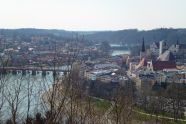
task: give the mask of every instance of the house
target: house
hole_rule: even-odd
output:
[[[159,42],[153,42],[151,46],[150,45],[150,50],[151,54],[155,56],[156,57],[160,56],[162,54],[167,50],[169,49],[169,47],[167,43],[167,40],[165,39]]]
[[[157,81],[161,86],[161,82],[165,82],[165,78],[166,78],[165,74],[162,72],[157,72],[155,75],[155,81]]]
[[[111,68],[121,68],[115,63],[106,63],[102,64],[96,64],[94,67],[94,69],[98,69]]]
[[[84,71],[84,75],[87,80],[89,80],[89,79],[90,75],[89,77],[90,73],[91,71],[92,73],[93,69],[87,69]]]
[[[129,78],[123,76],[119,78],[119,84],[125,87],[132,86],[132,82],[133,81],[129,80]]]
[[[175,82],[179,82],[179,80],[176,75],[177,75],[177,72],[165,72],[166,79],[165,82],[170,83],[174,81]]]
[[[113,63],[114,62],[118,64],[116,65],[120,65],[118,66],[122,67],[123,61],[123,60],[122,56],[114,56],[110,58],[109,61]]]
[[[129,69],[131,72],[135,70],[135,67],[140,63],[137,61],[138,62],[134,61],[135,62],[131,61],[130,64]]]
[[[140,90],[151,90],[153,85],[155,84],[155,80],[154,76],[150,75],[142,75],[144,76],[139,76],[137,85],[137,89]]]
[[[129,68],[130,64],[130,62],[140,62],[140,56],[137,56],[129,55],[126,62],[127,67]]]
[[[111,73],[111,71],[107,70],[97,70],[89,72],[89,80],[96,80],[99,76],[104,75]]]
[[[97,79],[104,83],[108,83],[111,82],[111,77],[108,75],[101,75],[103,76],[98,76]]]
[[[150,44],[150,50],[151,54],[157,57],[159,56],[159,42],[153,42],[151,46]]]

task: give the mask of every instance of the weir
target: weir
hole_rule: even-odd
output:
[[[56,76],[57,72],[56,74],[56,71],[53,71],[53,76]]]
[[[32,70],[32,75],[36,75],[36,70]]]
[[[7,70],[3,68],[1,70],[0,68],[0,73],[3,74],[7,74]]]
[[[17,70],[13,70],[12,73],[13,74],[17,74]]]
[[[12,72],[10,70],[6,70],[6,73],[10,74]]]
[[[46,71],[42,71],[42,75],[45,76],[46,76]]]
[[[22,70],[22,75],[26,75],[26,70]]]
[[[67,75],[67,72],[64,72],[64,75]]]

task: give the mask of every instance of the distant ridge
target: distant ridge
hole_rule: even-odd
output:
[[[44,29],[26,28],[22,28],[20,29],[0,29],[0,33],[1,35],[2,30],[5,35],[9,35],[18,34],[16,35],[23,34],[37,34],[35,35],[44,34],[53,34],[58,36],[69,37],[75,36],[78,34],[83,35],[84,33],[84,37],[86,40],[93,41],[98,41],[96,42],[103,41],[107,41],[113,43],[121,43],[125,45],[126,44],[133,44],[137,45],[137,44],[141,45],[141,40],[144,35],[145,40],[145,44],[152,44],[152,42],[158,42],[166,38],[168,42],[169,45],[174,44],[176,44],[177,38],[179,39],[180,43],[185,43],[186,41],[186,30],[185,28],[173,29],[162,28],[145,31],[144,30],[140,31],[136,29],[130,29],[115,31],[68,31],[60,29]]]
[[[162,28],[158,28],[160,29],[156,29],[145,31],[144,30],[140,31],[136,29],[130,29],[117,31],[113,31],[97,32],[93,34],[89,34],[85,35],[85,39],[95,41],[107,41],[113,43],[123,43],[124,45],[127,44],[137,44],[141,45],[141,40],[143,37],[144,35],[145,40],[145,44],[151,44],[154,42],[158,42],[166,38],[168,42],[169,45],[176,44],[177,38],[179,39],[180,43],[185,43],[186,41],[186,30],[185,28],[181,29],[182,28],[176,29],[172,29]]]

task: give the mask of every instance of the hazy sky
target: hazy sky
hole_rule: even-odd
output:
[[[80,31],[111,30],[119,30],[136,28],[140,30],[147,30],[164,27],[165,28],[186,28],[186,0],[1,0],[0,5],[0,28],[7,28],[11,29],[20,28],[31,28],[54,29],[61,29],[75,31],[82,30]]]

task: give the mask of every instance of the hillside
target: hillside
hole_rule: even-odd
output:
[[[0,34],[3,30],[4,35],[10,35],[17,34],[15,35],[22,34],[33,34],[37,36],[40,36],[44,34],[53,34],[57,36],[68,37],[73,37],[77,35],[77,34],[82,35],[84,34],[85,41],[94,41],[92,42],[98,41],[96,42],[103,41],[107,41],[111,43],[115,43],[132,44],[141,44],[143,36],[144,36],[146,45],[147,44],[151,44],[153,42],[158,42],[166,38],[168,42],[169,45],[177,43],[176,42],[178,37],[180,43],[186,43],[186,29],[165,29],[167,28],[156,29],[145,31],[140,31],[136,29],[131,29],[116,31],[69,31],[53,29],[40,29],[29,28],[25,29],[0,29]]]
[[[15,35],[24,34],[33,34],[37,36],[45,34],[53,34],[57,36],[69,37],[76,36],[78,34],[82,35],[83,34],[90,34],[94,33],[93,31],[89,32],[91,31],[69,31],[54,29],[43,29],[27,28],[24,28],[20,29],[0,29],[0,34],[1,36],[3,30],[3,34],[8,35],[12,35],[17,34]]]
[[[158,42],[166,38],[168,42],[168,44],[175,44],[178,37],[180,43],[186,43],[186,29],[166,29],[160,28],[162,29],[157,29],[145,31],[140,31],[136,29],[123,30],[117,31],[113,31],[97,32],[93,34],[89,34],[85,35],[85,39],[91,40],[94,41],[106,41],[114,43],[118,43],[122,42],[124,44],[141,44],[143,36],[144,36],[146,45],[147,44],[151,44],[153,42]]]

